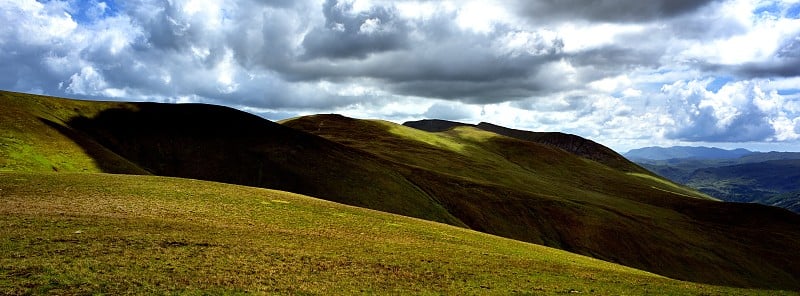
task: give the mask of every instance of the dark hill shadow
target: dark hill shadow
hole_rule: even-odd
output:
[[[303,194],[333,201],[462,226],[461,222],[452,216],[397,172],[384,166],[370,155],[307,133],[295,130],[250,114],[226,107],[200,104],[177,104],[139,103],[132,109],[108,109],[91,118],[77,116],[66,123],[77,132],[88,136],[93,141],[76,141],[100,163],[106,159],[92,143],[94,141],[115,154],[156,175],[197,179],[275,189]],[[72,133],[69,129],[59,129],[66,134]],[[116,172],[106,165],[108,172]]]
[[[443,132],[459,126],[470,126],[475,127],[475,125],[452,121],[436,119],[425,119],[421,120],[415,121],[410,121],[403,123],[403,125],[417,129],[430,132]]]
[[[84,134],[80,132],[47,119],[42,118],[38,118],[41,122],[65,136],[83,148],[84,151],[95,160],[95,164],[104,172],[108,173],[117,174],[151,175],[151,173],[144,169],[111,151]]]

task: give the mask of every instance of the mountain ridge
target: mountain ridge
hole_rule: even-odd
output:
[[[713,147],[693,146],[684,146],[658,147],[655,146],[651,147],[645,147],[631,150],[623,154],[627,158],[635,160],[658,160],[681,159],[735,159],[752,154],[755,152],[741,148],[727,150]]]
[[[699,190],[711,196],[730,202],[740,202],[757,203],[785,208],[800,214],[800,198],[793,193],[800,189],[800,177],[797,173],[800,169],[800,153],[794,152],[761,152],[739,153],[744,155],[737,157],[729,152],[746,151],[742,149],[732,150],[717,150],[705,151],[727,151],[728,154],[718,158],[713,158],[711,154],[701,157],[664,159],[635,159],[638,164],[670,180]]]
[[[424,119],[424,120],[404,122],[403,125],[430,132],[444,132],[453,128],[464,126],[469,126],[520,140],[527,141],[552,146],[583,157],[600,162],[614,168],[621,169],[632,172],[649,173],[645,170],[630,162],[621,155],[609,148],[590,140],[576,135],[558,132],[535,132],[509,128],[485,122],[481,122],[477,124],[469,124],[452,121],[433,119]]]

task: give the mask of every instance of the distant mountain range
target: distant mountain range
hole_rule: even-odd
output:
[[[675,146],[673,147],[648,147],[630,150],[623,155],[628,158],[635,161],[640,160],[657,160],[680,159],[733,159],[755,153],[745,149],[724,150],[719,148],[703,147]]]
[[[712,196],[726,201],[758,203],[786,208],[800,214],[800,152],[755,152],[744,149],[726,150],[717,148],[699,147],[648,147],[629,151],[623,155],[644,167],[675,182],[692,187]]]

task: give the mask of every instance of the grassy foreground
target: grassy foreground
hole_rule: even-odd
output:
[[[0,173],[0,294],[171,293],[204,294],[272,293],[311,294],[395,293],[402,294],[547,294],[576,293],[606,295],[666,294],[671,295],[792,294],[788,292],[746,290],[687,283],[558,250],[489,235],[451,226],[343,205],[285,192],[176,178],[82,173]]]

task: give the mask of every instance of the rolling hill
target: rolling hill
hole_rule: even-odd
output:
[[[369,154],[226,107],[196,104],[177,105],[146,103],[93,103],[2,92],[0,96],[0,105],[9,106],[0,111],[4,121],[2,141],[6,142],[3,151],[6,161],[0,164],[0,170],[67,171],[150,174],[207,180],[277,189],[324,198],[333,201],[459,225],[463,225],[413,185]],[[370,180],[376,186],[359,186],[363,180]]]
[[[456,127],[463,126],[471,126],[476,128],[519,140],[528,141],[558,148],[577,155],[599,162],[613,168],[631,172],[643,173],[648,174],[649,172],[636,165],[609,148],[587,139],[575,135],[556,132],[533,132],[508,128],[484,122],[474,125],[456,122],[441,120],[431,120],[430,119],[402,123],[406,126],[430,132],[443,132]]]
[[[745,290],[676,281],[649,273],[554,249],[507,239],[437,223],[348,206],[286,192],[177,178],[89,173],[36,173],[0,172],[0,295],[45,294],[69,295],[88,294],[463,294],[501,295],[518,294],[679,295],[715,294],[724,295],[793,295],[790,291]]]
[[[505,136],[472,126],[458,126],[436,134],[384,121],[358,120],[335,115],[321,115],[298,118],[278,124],[232,109],[216,106],[94,102],[77,101],[5,92],[0,92],[0,112],[0,171],[29,172],[64,171],[148,174],[199,179],[291,191],[338,202],[451,224],[497,235],[558,248],[684,280],[734,286],[791,289],[800,288],[800,253],[788,252],[800,244],[800,217],[772,207],[716,202],[705,195],[636,169],[638,165],[627,163],[605,163],[554,145]]]
[[[460,125],[440,133],[431,133],[383,121],[356,120],[336,115],[316,115],[285,121],[286,125],[368,152],[392,162],[406,177],[443,204],[453,215],[474,229],[512,238],[551,246],[651,271],[672,277],[707,282],[741,285],[757,284],[749,280],[742,281],[728,272],[760,269],[767,259],[781,266],[775,276],[785,271],[787,258],[768,244],[780,244],[791,250],[798,241],[793,227],[798,223],[798,216],[773,208],[709,201],[700,194],[647,174],[621,171],[553,146],[503,136],[467,125]],[[755,229],[771,228],[779,236],[765,237]],[[789,278],[795,278],[798,271],[788,271]],[[745,213],[748,219],[730,219]],[[753,221],[768,222],[757,227]]]

